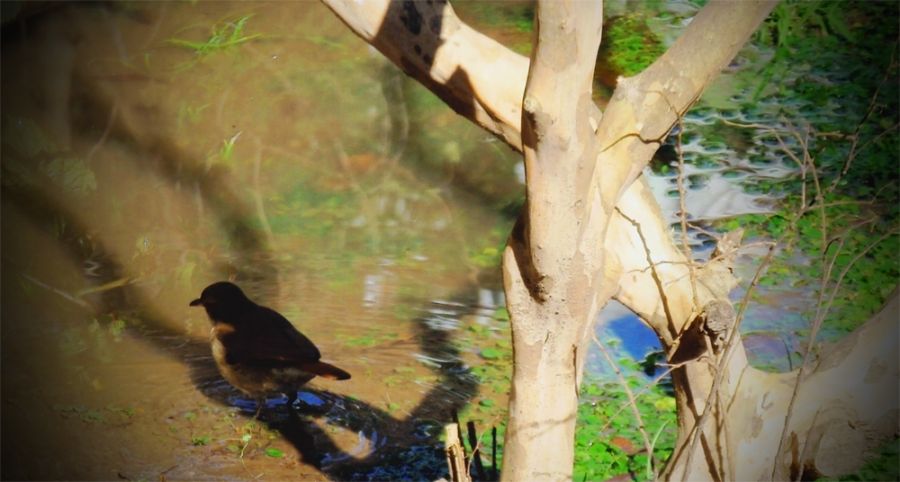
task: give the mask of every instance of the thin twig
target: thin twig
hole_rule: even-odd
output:
[[[814,349],[817,336],[826,315],[829,310],[839,288],[846,274],[859,259],[875,246],[879,244],[889,236],[898,234],[898,230],[894,230],[884,234],[864,248],[861,252],[856,255],[841,272],[826,304],[826,308],[816,318],[813,324],[805,353],[800,366],[798,370],[796,379],[787,411],[777,454],[781,452],[789,427],[794,406],[799,392],[799,388],[806,372],[809,360]],[[773,467],[773,479],[775,473],[776,467]],[[826,290],[823,285],[822,291]]]
[[[834,191],[844,176],[848,173],[852,163],[858,154],[862,149],[857,150],[861,130],[875,109],[876,101],[883,86],[891,75],[893,68],[896,64],[897,44],[895,44],[891,56],[890,62],[879,84],[876,88],[871,98],[865,114],[857,125],[853,133],[850,137],[852,140],[849,152],[842,168],[829,187],[828,191],[829,193]]]
[[[637,406],[636,399],[619,367],[613,360],[604,346],[596,336],[596,333],[592,332],[592,338],[600,350],[602,355],[613,369],[617,375],[618,381],[628,397],[630,407],[638,423],[638,429],[642,437],[648,457],[647,477],[653,476],[653,469],[652,465],[653,457],[653,446],[650,441],[648,434],[646,432],[644,423]]]
[[[753,290],[757,285],[764,269],[769,263],[773,255],[775,244],[771,243],[768,252],[756,272],[745,294],[736,317],[734,325],[731,330],[723,352],[717,363],[717,367],[710,393],[711,398],[719,392],[719,386],[722,382],[726,369],[738,340],[739,327],[747,308]],[[704,426],[711,410],[713,403],[706,403],[700,418],[692,429],[691,443],[687,455],[687,459],[683,471],[682,480],[689,480],[689,470]]]
[[[677,364],[669,365],[667,370],[650,382],[646,384],[634,394],[636,398],[638,398],[657,384],[674,370],[687,364],[689,362],[683,362]],[[613,420],[623,411],[629,406],[625,403],[619,405],[619,407],[616,412],[609,416],[609,420],[600,428],[599,432],[605,432],[611,425]]]
[[[117,117],[119,106],[118,101],[114,101],[113,105],[110,112],[105,129],[98,141],[91,147],[85,158],[86,162],[90,163],[93,157],[96,153],[105,143],[108,138]]]
[[[22,274],[23,277],[36,285],[48,290],[81,307],[94,313],[95,309],[91,304],[84,300],[72,295],[65,291],[54,287],[26,274]]]
[[[259,136],[254,137],[256,152],[254,157],[253,178],[253,183],[254,187],[252,191],[252,195],[258,216],[263,229],[267,237],[270,249],[274,249],[274,236],[265,210],[264,201],[262,195],[262,189],[260,184],[262,155],[263,145]]]
[[[679,215],[681,227],[681,241],[683,253],[687,260],[692,294],[693,308],[689,319],[693,319],[695,312],[699,305],[698,293],[696,283],[696,279],[695,266],[691,249],[688,242],[688,229],[686,199],[686,192],[684,186],[684,175],[685,165],[682,147],[682,136],[684,129],[683,116],[679,116],[677,121],[679,128],[676,138],[676,150],[678,161],[678,173],[676,178],[679,197]],[[690,322],[685,324],[685,329],[690,326]]]
[[[664,420],[654,436],[653,440],[651,442],[651,450],[655,447],[658,440],[663,431],[669,423],[669,420]],[[655,469],[653,472],[653,480],[658,480],[659,476],[659,470]],[[652,458],[648,453],[648,463]]]
[[[667,347],[671,348],[671,353],[666,353],[669,360],[676,347],[676,338],[677,334],[675,330],[674,318],[670,309],[667,295],[660,276],[656,269],[656,264],[653,259],[652,255],[645,237],[641,228],[640,223],[626,215],[618,206],[614,208],[623,218],[634,226],[641,241],[652,277],[659,293],[660,298],[667,321],[669,330],[658,329],[658,333],[663,337]]]
[[[479,480],[486,480],[486,475],[480,454],[481,441],[477,434],[474,421],[470,420],[466,424],[468,439],[472,451],[468,469],[470,474],[472,471],[472,464],[475,467]]]
[[[689,261],[659,261],[642,268],[637,268],[626,271],[625,273],[640,273],[642,274],[652,270],[654,266],[674,265],[673,266],[687,265]],[[767,248],[772,241],[759,241],[757,242],[750,242],[742,245],[737,248],[739,250],[748,250],[748,249],[762,246]],[[708,261],[710,262],[723,260],[729,255],[725,253],[712,257]],[[672,282],[680,281],[682,277],[672,278]]]

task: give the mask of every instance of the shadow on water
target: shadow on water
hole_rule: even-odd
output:
[[[452,421],[450,414],[461,409],[476,393],[476,383],[459,360],[459,353],[453,346],[449,331],[433,329],[422,318],[416,322],[417,342],[424,355],[433,360],[442,360],[437,370],[442,379],[420,402],[407,418],[399,419],[365,402],[324,391],[305,389],[301,395],[301,406],[311,409],[312,416],[321,415],[323,403],[332,407],[325,412],[330,423],[340,425],[362,435],[368,432],[378,438],[378,432],[413,433],[420,429],[422,420],[436,420],[442,424]],[[184,337],[184,332],[172,330],[138,289],[124,288],[103,292],[98,303],[91,307],[98,313],[136,311],[143,324],[138,339],[154,344],[155,348],[188,365],[193,383],[204,395],[224,405],[236,404],[252,415],[256,409],[222,381],[210,355],[208,343]],[[374,451],[367,457],[359,459],[343,452],[330,441],[330,436],[317,426],[299,419],[284,416],[286,408],[283,403],[272,403],[259,419],[279,432],[297,448],[304,462],[328,472],[330,468],[345,476],[363,472],[382,455]],[[85,238],[90,230],[79,224],[78,217],[43,193],[11,187],[3,189],[3,201],[23,211],[37,224],[46,225],[62,220],[66,225],[67,237],[60,242],[74,261],[81,261],[85,255],[76,241]],[[216,184],[214,179],[200,175],[195,179],[210,206],[209,215],[228,223],[242,226],[246,218],[234,212],[234,204],[220,202],[227,191],[225,186]],[[251,229],[234,229],[232,234],[246,256],[256,264],[265,245]],[[265,283],[278,283],[274,266],[264,266],[262,271],[235,273],[235,278]],[[118,280],[124,271],[120,263],[111,257],[96,260],[104,269],[105,277],[98,281],[102,284]],[[171,157],[161,156],[161,159],[179,159],[179,154],[174,150],[167,150]],[[106,251],[101,244],[95,247],[98,252]],[[185,159],[180,159],[182,165],[188,164]],[[183,172],[198,172],[185,168]],[[180,179],[191,179],[183,174]]]
[[[260,420],[295,447],[303,461],[338,479],[363,477],[386,457],[384,451],[374,450],[389,442],[391,452],[419,450],[438,465],[425,469],[413,466],[405,478],[440,477],[445,470],[437,436],[441,426],[475,396],[479,385],[464,363],[453,341],[453,331],[441,328],[418,316],[412,322],[413,339],[408,346],[427,360],[437,379],[403,418],[362,399],[308,387],[301,392],[299,413],[289,412],[281,401],[270,401]],[[148,290],[130,278],[128,264],[134,261],[104,239],[102,227],[92,226],[90,218],[35,167],[68,150],[64,147],[58,152],[13,152],[4,145],[2,201],[6,207],[21,214],[25,223],[44,228],[59,226],[57,245],[75,267],[91,263],[92,285],[99,288],[88,296],[66,297],[102,322],[100,329],[107,330],[113,317],[100,316],[109,313],[128,313],[141,323],[125,328],[125,333],[187,367],[191,381],[200,393],[220,405],[239,406],[248,418],[254,409],[219,377],[205,341],[186,332],[172,320],[171,306],[161,311],[161,306],[187,304],[188,298],[180,299],[172,289]],[[51,106],[66,122],[56,132],[69,139],[94,137],[101,125],[103,141],[124,153],[118,163],[135,162],[134,171],[164,182],[168,188],[196,201],[193,210],[179,215],[216,224],[230,253],[209,267],[210,274],[252,285],[254,291],[278,294],[282,275],[265,232],[257,228],[256,214],[233,188],[227,170],[209,165],[158,130],[148,129],[117,96],[95,82],[73,75],[64,101],[69,107]],[[48,11],[4,27],[4,49],[16,43],[17,35],[12,29],[40,30],[40,23],[56,12]],[[19,284],[27,263],[4,249],[4,286]],[[356,433],[367,450],[349,451],[336,444],[328,427],[338,427]],[[7,461],[23,455],[10,444],[29,428],[13,423],[4,426],[4,457]],[[3,327],[5,343],[24,321],[5,314]],[[29,478],[29,473],[13,464],[4,463],[3,478]],[[104,6],[91,6],[95,14],[109,15]],[[11,407],[4,396],[4,418],[10,416]],[[433,55],[437,45],[425,46],[425,55]],[[52,292],[52,286],[35,280],[38,286]],[[146,199],[150,204],[164,201],[165,193],[158,199]],[[52,73],[67,74],[65,66]],[[128,474],[119,473],[119,478],[131,478]],[[4,87],[4,98],[12,94]],[[4,117],[5,124],[17,121]],[[414,6],[404,14],[413,15]],[[23,33],[22,43],[30,37]]]
[[[482,386],[466,363],[474,356],[460,340],[486,332],[459,333],[460,318],[472,314],[471,292],[478,286],[497,287],[498,252],[520,207],[522,186],[514,182],[515,155],[442,108],[432,95],[374,56],[319,4],[201,2],[197,4],[53,4],[48,8],[24,8],[12,22],[4,2],[2,199],[3,205],[3,459],[3,478],[244,479],[264,473],[271,478],[437,478],[446,473],[438,433],[452,415],[491,389],[502,404],[506,385]],[[259,422],[275,435],[248,429],[255,407],[222,380],[210,356],[205,315],[186,306],[206,284],[231,277],[254,299],[279,310],[306,332],[334,362],[354,375],[350,382],[303,387],[296,417],[277,399],[270,400]],[[395,2],[376,36],[416,36],[416,63],[430,67],[440,46],[440,2]],[[210,28],[252,16],[248,24],[265,32],[237,48],[206,57],[172,46],[171,39],[205,40]],[[691,202],[705,203],[698,195],[722,173],[745,169],[744,160],[694,140],[685,153],[725,159],[729,165],[692,169]],[[465,70],[457,70],[445,86],[430,86],[460,114],[471,114],[477,99],[458,99],[456,92],[471,92]],[[82,337],[98,343],[106,333],[119,342],[121,367],[98,366]],[[295,449],[301,465],[289,457],[266,456],[278,446]],[[263,440],[253,457],[245,457],[246,437]],[[629,343],[624,350],[640,359],[650,347]],[[657,176],[663,192],[671,192],[671,172]],[[622,331],[616,334],[636,342],[641,334]],[[45,463],[44,453],[59,453],[56,463]],[[637,325],[624,319],[608,331]],[[101,422],[111,412],[122,426]],[[113,386],[104,388],[104,369]],[[390,377],[407,377],[392,387]],[[452,300],[436,307],[434,298]]]

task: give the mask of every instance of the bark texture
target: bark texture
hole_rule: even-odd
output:
[[[596,229],[581,229],[586,208],[579,180],[583,157],[597,151],[590,117],[593,62],[599,47],[603,13],[600,2],[538,1],[536,22],[538,40],[534,49],[523,101],[522,134],[527,190],[526,214],[522,216],[504,261],[504,278],[510,312],[514,350],[512,390],[505,453],[508,460],[515,461],[503,473],[504,480],[570,479],[574,454],[574,424],[577,407],[578,348],[582,346],[586,326],[603,303],[595,298],[602,293],[602,241],[604,220],[597,220]],[[555,449],[536,451],[536,446]]]
[[[668,479],[739,480],[787,479],[804,470],[833,476],[857,468],[865,451],[846,452],[849,443],[863,443],[867,449],[897,428],[897,292],[880,316],[820,358],[816,369],[809,370],[791,405],[797,374],[768,374],[749,367],[740,341],[723,350],[715,348],[711,333],[727,337],[735,317],[727,296],[736,283],[729,266],[740,237],[726,236],[714,261],[693,269],[675,244],[641,173],[671,127],[734,56],[774,6],[775,1],[712,1],[702,9],[670,50],[638,76],[622,79],[603,114],[590,99],[590,79],[600,38],[601,2],[539,1],[536,40],[531,61],[464,25],[446,2],[323,0],[350,28],[410,75],[431,89],[459,113],[494,134],[525,155],[528,201],[504,252],[504,280],[513,333],[514,371],[503,473],[504,480],[570,479],[577,392],[595,314],[613,296],[639,315],[659,335],[670,362],[681,367],[673,372],[679,419],[678,447],[662,475]],[[788,411],[792,412],[782,453],[776,453]]]

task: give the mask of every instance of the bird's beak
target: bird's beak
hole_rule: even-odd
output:
[[[190,302],[189,306],[198,306],[203,305],[203,300],[198,298]]]

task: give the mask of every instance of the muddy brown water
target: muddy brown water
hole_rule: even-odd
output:
[[[318,3],[217,3],[72,4],[26,7],[3,30],[3,351],[3,477],[11,479],[299,479],[344,478],[366,473],[383,453],[420,445],[432,456],[438,427],[480,391],[463,362],[478,357],[455,346],[451,332],[471,320],[479,302],[489,314],[500,301],[496,272],[471,262],[472,255],[501,244],[509,221],[489,205],[516,194],[522,186],[482,189],[452,167],[436,173],[400,162],[401,153],[439,152],[433,163],[454,162],[478,148],[477,162],[511,178],[513,156],[444,108],[410,107],[407,113],[390,113],[388,99],[398,91],[415,100],[423,91],[404,93],[401,78]],[[280,310],[318,344],[325,358],[354,374],[349,382],[312,382],[301,395],[300,415],[288,415],[283,400],[271,399],[259,422],[252,419],[254,406],[220,379],[209,355],[206,314],[187,305],[206,284],[232,278],[256,301]],[[206,42],[216,35],[243,43],[200,55],[177,41]]]
[[[388,476],[420,479],[444,473],[437,433],[452,411],[484,398],[505,407],[505,395],[482,388],[468,367],[485,361],[458,337],[468,327],[490,342],[508,339],[508,326],[490,316],[503,303],[496,262],[523,187],[516,180],[517,155],[465,121],[391,67],[316,2],[186,2],[4,6],[2,100],[2,477],[7,479],[198,480],[293,480],[387,476],[377,467],[391,464],[390,453],[407,451],[423,462]],[[271,398],[259,421],[251,418],[256,407],[220,379],[209,354],[207,317],[187,304],[210,282],[233,279],[256,301],[281,311],[318,345],[324,358],[354,374],[347,382],[315,381],[302,390],[298,415],[289,414],[282,399]],[[756,200],[741,196],[711,217],[763,209]],[[698,188],[688,203],[706,207]],[[658,178],[662,191],[672,188],[670,176]],[[519,31],[509,41],[521,44],[527,35]]]

